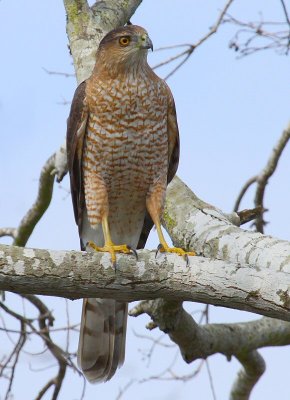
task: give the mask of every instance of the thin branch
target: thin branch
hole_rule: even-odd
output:
[[[42,333],[42,337],[43,337],[48,348],[57,361],[59,366],[58,373],[52,380],[54,385],[54,389],[52,397],[52,400],[56,400],[60,391],[64,377],[65,377],[67,366],[73,367],[77,372],[78,370],[71,361],[67,357],[64,351],[52,341],[49,330],[53,323],[53,318],[50,312],[44,303],[40,299],[35,296],[29,295],[23,295],[23,297],[32,303],[39,311],[39,317],[38,319],[39,327]],[[46,389],[42,395],[43,396],[47,389]],[[38,398],[41,399],[41,397]]]
[[[20,223],[17,229],[13,244],[17,246],[25,246],[35,227],[49,206],[51,201],[55,177],[56,175],[59,181],[67,173],[66,160],[66,155],[64,145],[59,150],[50,157],[42,168],[39,180],[39,185],[37,197],[33,205],[23,218]]]
[[[49,75],[54,75],[61,76],[67,78],[71,77],[75,77],[75,74],[74,73],[70,73],[54,71],[49,70],[43,67],[41,68]]]
[[[224,17],[227,13],[229,8],[233,2],[235,0],[228,0],[222,10],[216,22],[211,28],[209,32],[197,42],[196,42],[194,46],[195,48],[199,46],[204,42],[211,36],[216,33],[220,25],[223,23]]]
[[[289,25],[284,22],[268,21],[263,21],[261,16],[260,21],[254,22],[242,21],[228,14],[227,15],[223,22],[232,24],[240,27],[229,44],[229,47],[240,54],[240,57],[244,57],[263,50],[269,50],[273,49],[287,55],[289,51],[289,41],[290,29]],[[277,27],[284,28],[286,26],[286,30],[277,30]]]
[[[196,368],[190,373],[181,375],[174,372],[173,367],[177,360],[178,356],[178,352],[177,351],[173,360],[169,366],[165,368],[162,372],[159,373],[140,380],[139,383],[145,383],[156,380],[157,381],[176,381],[187,382],[195,378],[201,371],[204,365],[205,361],[205,360],[201,359]]]
[[[193,47],[189,50],[188,51],[186,57],[169,73],[169,75],[168,73],[164,79],[166,80],[168,79],[187,61],[193,52],[194,48]]]
[[[289,53],[290,43],[290,21],[289,16],[284,0],[280,0],[281,2],[282,7],[284,12],[285,18],[287,22],[288,26],[288,31],[289,29],[288,36],[288,41],[286,53],[287,54]]]
[[[6,363],[5,363],[1,369],[1,373],[3,373],[12,359],[13,359],[12,365],[10,366],[11,370],[9,378],[9,382],[4,399],[7,400],[9,399],[11,391],[15,376],[15,372],[21,351],[26,341],[26,326],[25,322],[21,321],[20,322],[20,332],[19,339],[12,352]]]
[[[181,44],[172,46],[168,46],[158,49],[158,51],[161,50],[176,48],[183,47],[189,47],[186,50],[181,52],[154,66],[153,69],[156,69],[160,67],[168,64],[180,58],[184,57],[182,61],[181,61],[175,66],[171,72],[166,75],[165,80],[166,80],[174,74],[190,57],[193,53],[195,49],[201,45],[207,40],[214,34],[218,31],[218,29],[223,22],[224,17],[234,0],[228,0],[224,6],[217,19],[215,23],[205,35],[199,39],[196,43],[192,44]]]
[[[53,378],[49,380],[43,387],[39,392],[35,399],[36,400],[41,400],[45,394],[50,388],[51,387],[54,385],[55,385],[55,378]]]
[[[284,0],[280,0],[284,13],[286,20],[290,28],[290,21],[288,13]]]
[[[209,379],[211,390],[213,398],[213,400],[217,400],[217,399],[214,386],[213,379],[210,368],[209,363],[208,359],[207,361],[206,359],[205,362],[206,366]]]
[[[135,379],[131,379],[125,386],[119,389],[119,392],[116,398],[116,400],[120,400],[123,396],[134,383],[136,383],[136,380]]]
[[[263,214],[265,212],[269,210],[265,209],[264,209],[260,206],[257,207],[253,209],[247,209],[240,211],[237,213],[239,217],[240,221],[240,225],[242,225],[251,221],[252,221]]]
[[[271,155],[266,165],[259,175],[257,179],[257,187],[255,197],[255,206],[264,209],[264,198],[266,187],[271,177],[275,171],[278,165],[281,155],[287,144],[290,138],[290,123],[287,128],[283,132],[281,136],[273,150]],[[265,222],[263,218],[263,214],[258,215],[255,222],[256,230],[262,233],[264,232],[264,228]]]
[[[65,299],[65,303],[66,317],[67,326],[70,327],[70,321],[69,308],[68,301],[69,300]],[[65,350],[67,354],[69,352],[70,342],[70,334],[71,330],[69,329],[67,329],[66,334],[66,346]]]
[[[253,184],[257,182],[258,176],[253,176],[253,177],[246,181],[246,182],[241,189],[239,194],[234,205],[233,211],[237,212],[239,210],[240,206],[240,204],[243,198],[248,190]]]
[[[0,231],[0,237],[8,236],[9,237],[15,238],[17,232],[18,231],[14,228],[6,227],[8,228],[1,228]]]

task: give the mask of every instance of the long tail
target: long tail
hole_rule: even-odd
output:
[[[83,304],[81,324],[77,359],[79,365],[88,381],[92,382],[101,382],[109,380],[114,374],[117,368],[123,364],[125,355],[125,348],[128,304],[109,299],[100,299],[90,298],[83,300]]]

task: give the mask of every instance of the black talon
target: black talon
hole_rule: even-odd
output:
[[[155,257],[156,258],[157,258],[158,252],[159,252],[161,248],[163,248],[162,244],[160,243],[157,248],[156,250]]]
[[[132,246],[127,245],[127,247],[134,255],[137,261],[138,261],[138,255],[136,249],[131,247]]]
[[[116,260],[114,263],[113,261],[113,265],[114,269],[116,275],[117,272],[117,265]]]

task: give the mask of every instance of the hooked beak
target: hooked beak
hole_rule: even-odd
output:
[[[146,50],[151,49],[153,52],[153,44],[149,36],[147,35],[142,35],[141,39],[140,40],[140,49],[148,49]]]

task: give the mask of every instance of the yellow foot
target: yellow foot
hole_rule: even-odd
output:
[[[187,267],[189,264],[189,256],[194,256],[197,254],[194,252],[187,252],[181,248],[174,247],[170,248],[169,246],[165,246],[161,244],[159,244],[156,251],[156,257],[158,253],[159,252],[163,253],[165,252],[179,254],[177,255],[183,256],[183,257],[186,261]]]
[[[131,247],[132,246],[124,245],[116,245],[112,243],[106,244],[102,247],[97,246],[94,242],[90,241],[86,244],[96,251],[101,252],[109,252],[111,255],[111,259],[114,267],[116,270],[116,253],[123,253],[127,254],[132,253],[134,254],[137,260],[138,260],[138,256],[136,250]]]

